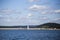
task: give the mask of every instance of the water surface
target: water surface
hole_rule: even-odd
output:
[[[0,40],[60,40],[60,30],[0,30]]]

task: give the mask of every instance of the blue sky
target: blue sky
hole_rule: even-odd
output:
[[[19,25],[38,25],[50,22],[60,23],[59,19],[60,21],[60,0],[0,0],[0,26],[6,26]]]

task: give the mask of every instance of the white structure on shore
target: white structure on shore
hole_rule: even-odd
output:
[[[29,29],[29,25],[27,25],[27,29]]]

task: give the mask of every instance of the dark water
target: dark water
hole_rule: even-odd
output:
[[[0,30],[0,40],[60,40],[60,30]]]

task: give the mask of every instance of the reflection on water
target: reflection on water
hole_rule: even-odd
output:
[[[0,30],[0,40],[60,40],[60,30]]]

